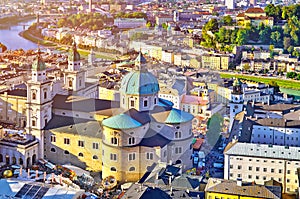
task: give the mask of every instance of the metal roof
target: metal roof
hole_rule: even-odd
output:
[[[292,160],[296,160],[300,161],[300,147],[290,147],[275,145],[258,144],[248,143],[242,143],[238,142],[238,143],[233,144],[230,148],[226,150],[225,154],[228,155],[233,155],[248,156],[253,157],[270,158],[277,159]]]

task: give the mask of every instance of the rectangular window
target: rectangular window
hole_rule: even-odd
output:
[[[180,147],[176,147],[175,150],[175,154],[181,154],[182,152],[182,148]]]
[[[117,154],[112,154],[111,152],[110,156],[110,160],[117,161]]]
[[[128,154],[128,160],[130,161],[135,160],[136,156],[135,158],[135,153],[132,153]]]
[[[239,164],[237,168],[239,169],[242,169],[242,166],[240,165]]]
[[[279,173],[282,173],[282,169],[279,169]]]
[[[263,171],[266,172],[267,172],[267,168],[263,168]]]
[[[149,160],[153,160],[153,153],[151,152],[147,152],[146,155],[146,159]]]
[[[130,99],[130,106],[132,107],[136,106],[135,105],[133,98],[131,101]]]
[[[79,147],[84,147],[84,141],[80,141],[79,139],[78,144]]]
[[[93,149],[99,149],[99,143],[93,143]]]
[[[69,145],[70,143],[70,139],[68,138],[64,138],[64,144]]]
[[[253,170],[252,169],[252,166],[249,166],[249,171]]]
[[[258,167],[256,167],[256,171],[259,171],[261,169]]]
[[[148,100],[144,100],[143,103],[144,107],[147,107],[148,105]]]
[[[56,136],[55,135],[51,135],[50,140],[52,142],[56,142]]]

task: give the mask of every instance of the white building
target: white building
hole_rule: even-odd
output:
[[[295,146],[299,147],[300,145],[299,135],[300,133],[300,121],[298,120],[288,120],[281,118],[265,118],[256,120],[255,121],[252,128],[251,143],[279,145],[284,146]]]
[[[114,25],[121,29],[129,29],[141,27],[145,27],[147,22],[144,18],[117,18],[115,19],[114,20]]]
[[[271,180],[275,180],[283,184],[283,193],[293,193],[297,192],[298,184],[298,177],[297,168],[299,168],[300,162],[300,147],[288,147],[282,146],[270,145],[247,143],[232,142],[227,145],[224,152],[225,157],[224,170],[224,179],[228,179],[235,180],[239,178],[246,182],[251,182],[255,181],[255,183],[260,184],[264,184],[265,181]]]
[[[234,0],[225,0],[225,6],[229,9],[235,9],[236,5],[236,1]]]

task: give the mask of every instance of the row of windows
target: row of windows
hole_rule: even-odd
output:
[[[69,155],[71,153],[67,150],[65,150],[64,153],[65,155]],[[54,153],[56,153],[56,149],[55,148],[51,148],[50,151]],[[97,161],[98,157],[97,155],[93,155],[92,157],[95,161],[96,159]],[[83,153],[79,152],[81,153],[78,153],[79,158],[80,157],[84,157]]]
[[[276,169],[272,168],[267,169],[269,168],[263,168],[262,171],[264,172],[268,172],[268,171],[272,173],[276,172],[275,171],[275,170]],[[248,166],[248,170],[250,171],[254,170],[254,168],[252,166]],[[255,171],[259,172],[261,170],[260,167],[256,167],[255,166]],[[238,165],[237,168],[238,169],[242,169],[242,165]],[[282,173],[282,169],[278,169],[278,173]],[[291,174],[291,170],[287,170],[287,174]],[[233,167],[233,165],[230,165],[231,170]],[[297,169],[295,172],[295,175],[297,175]]]
[[[85,142],[81,140],[78,141],[78,146],[81,147],[85,147]],[[53,143],[57,142],[56,141],[56,136],[52,135],[50,137],[50,141]],[[95,149],[99,149],[99,143],[92,143],[92,148]],[[64,144],[69,145],[70,145],[70,139],[68,138],[64,138]]]
[[[273,131],[274,130],[283,132],[285,130],[283,129],[270,129],[262,128],[264,129],[258,128],[256,129],[261,130],[267,131],[265,130]],[[298,133],[298,131],[297,130],[293,131],[295,130],[288,130],[287,128],[286,132],[290,132],[295,133],[293,132]]]
[[[293,136],[290,136],[286,135],[286,139],[289,140],[290,138],[291,137],[291,140],[294,140],[294,137]],[[280,136],[280,139],[284,139],[284,136]],[[267,135],[264,134],[263,137],[266,138],[267,138]],[[257,137],[260,138],[260,134],[257,134]],[[298,142],[298,137],[295,137],[296,142],[297,140]],[[252,137],[255,137],[255,134],[252,134]],[[275,139],[278,139],[278,136],[275,136]],[[272,135],[269,135],[270,138],[272,138]]]
[[[118,145],[119,140],[118,139],[117,137],[112,137],[111,140],[111,144],[114,145]],[[135,138],[134,137],[130,137],[129,139],[128,137],[128,144],[131,145],[135,144]]]
[[[151,152],[147,152],[146,155],[146,159],[149,160],[153,160],[154,156],[155,155]],[[135,160],[136,158],[136,153],[131,153],[129,154],[128,155],[128,160],[131,161]],[[117,161],[117,154],[112,154],[111,152],[110,156],[110,160]]]
[[[265,176],[261,176],[263,177],[256,175],[255,177],[251,175],[246,176],[249,178],[247,179],[254,179],[258,180],[262,179],[263,180],[267,180],[267,177]],[[242,174],[237,174],[236,176],[239,178],[243,177],[242,176]],[[287,184],[288,183],[291,183],[291,180],[290,179],[286,179]],[[230,173],[230,177],[234,177],[234,174],[232,173]],[[282,178],[278,178],[278,181],[281,182],[282,182]],[[298,180],[296,179],[293,181],[296,183],[298,183]],[[274,180],[274,178],[272,177],[269,179]]]
[[[32,93],[32,100],[36,100],[36,93]],[[44,91],[44,99],[47,99],[47,93],[48,92]]]
[[[130,107],[135,107],[135,100],[134,99],[130,99]],[[148,107],[148,100],[144,100],[143,103],[143,107]],[[157,104],[157,98],[154,98],[154,104]],[[125,104],[125,98],[123,98],[122,101],[123,104]]]
[[[256,159],[256,162],[262,162],[266,163],[270,162],[273,163],[277,163],[281,164],[283,162],[279,160],[278,162],[274,160],[269,161],[265,159],[264,160]],[[237,157],[235,158],[231,156],[230,159],[240,160],[244,160],[243,158]],[[254,159],[249,158],[249,159],[246,158],[244,159],[250,162]],[[299,164],[298,162],[294,162],[295,165],[299,165]],[[292,163],[288,161],[287,164],[288,164]],[[283,154],[284,154],[284,152],[280,152]],[[273,152],[274,154],[274,151]]]
[[[130,171],[135,171],[137,169],[135,167],[131,167],[127,170]],[[110,170],[114,172],[118,171],[117,170],[115,167],[111,167]]]

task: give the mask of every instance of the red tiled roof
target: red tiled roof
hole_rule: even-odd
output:
[[[235,17],[245,17],[245,14],[244,13],[240,13]]]
[[[261,8],[248,8],[245,13],[264,13],[264,10]]]

